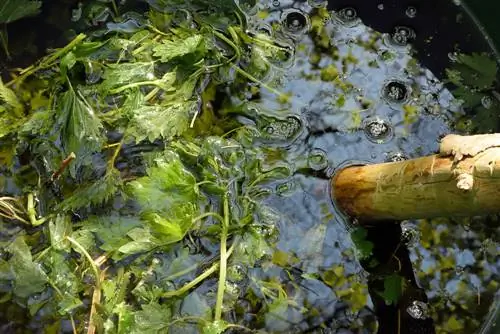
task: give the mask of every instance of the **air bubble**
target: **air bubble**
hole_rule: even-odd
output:
[[[293,34],[301,34],[307,31],[309,26],[309,18],[305,14],[300,11],[296,10],[288,10],[283,15],[282,24],[286,31]]]
[[[427,304],[421,301],[413,301],[411,305],[407,307],[407,311],[410,316],[415,319],[422,320],[426,320],[429,316],[429,308]]]
[[[280,1],[275,0],[275,1],[272,2],[272,5],[275,7],[279,7],[280,5]]]
[[[405,84],[401,81],[393,80],[385,84],[382,90],[382,96],[389,102],[401,103],[407,100],[409,94],[409,90]]]
[[[398,26],[394,28],[394,32],[391,35],[391,40],[393,44],[400,46],[405,46],[407,45],[414,40],[415,36],[415,35],[414,31],[410,28],[402,26]]]
[[[407,8],[405,13],[407,17],[411,18],[415,18],[417,14],[417,9],[414,7],[411,6]]]
[[[253,11],[255,8],[257,4],[257,0],[240,0],[239,3],[240,8],[244,11],[249,12]]]
[[[418,242],[420,238],[420,236],[416,226],[413,224],[409,222],[403,222],[401,225],[402,232],[401,235],[401,239],[406,246],[409,247],[414,247]]]
[[[492,107],[493,103],[493,99],[489,96],[483,96],[481,99],[481,104],[482,104],[484,108],[489,109]]]
[[[372,119],[365,119],[363,127],[364,131],[369,140],[376,143],[383,143],[388,141],[393,135],[393,131],[388,121],[386,121],[380,118],[374,118]]]
[[[408,158],[404,153],[400,152],[395,152],[397,153],[393,153],[389,154],[386,160],[386,162],[399,162],[407,160]]]
[[[312,169],[317,171],[325,169],[328,165],[328,161],[327,154],[326,152],[320,149],[316,148],[311,151],[308,157],[308,166]]]
[[[337,15],[338,20],[343,24],[352,27],[360,23],[360,20],[355,9],[351,7],[346,7],[338,12]]]
[[[308,3],[311,7],[316,8],[323,8],[327,6],[328,2],[329,1],[321,0],[308,0]]]

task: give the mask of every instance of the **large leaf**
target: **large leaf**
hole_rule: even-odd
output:
[[[18,0],[2,0],[0,3],[0,23],[9,23],[21,19],[21,18],[35,15],[39,13],[42,1]]]
[[[103,141],[101,132],[102,125],[99,119],[95,114],[93,110],[72,88],[63,93],[58,104],[57,113],[56,127],[60,132],[60,139],[66,154],[75,153],[77,157],[77,164],[80,165],[88,162],[87,160],[91,154],[100,150]]]

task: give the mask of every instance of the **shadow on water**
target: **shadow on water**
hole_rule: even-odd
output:
[[[462,130],[455,127],[456,121],[464,112],[447,85],[443,83],[453,52],[491,52],[487,42],[464,12],[450,1],[378,1],[356,0],[329,1],[328,7],[333,13],[324,10],[324,1],[262,1],[246,8],[249,31],[265,32],[291,46],[294,51],[289,60],[274,65],[261,79],[278,87],[290,97],[283,105],[265,92],[251,102],[256,110],[242,112],[242,122],[254,122],[268,136],[260,144],[264,148],[269,146],[281,154],[267,158],[268,167],[285,164],[294,173],[286,180],[272,184],[272,194],[267,201],[278,213],[277,226],[279,233],[276,249],[288,259],[275,262],[279,265],[271,271],[256,266],[248,271],[249,279],[262,280],[276,276],[288,288],[298,306],[286,313],[286,318],[270,313],[256,323],[250,315],[244,324],[274,332],[371,333],[377,329],[376,307],[385,309],[387,318],[382,322],[391,328],[379,327],[384,333],[391,333],[398,320],[392,317],[397,311],[375,297],[384,287],[370,284],[370,277],[350,238],[351,224],[332,205],[329,193],[329,179],[339,167],[358,161],[372,163],[423,156],[437,152],[439,139],[444,135]],[[396,247],[409,275],[418,295],[407,297],[429,299],[424,307],[434,321],[438,332],[472,332],[478,329],[496,290],[500,264],[497,254],[498,228],[484,228],[486,220],[494,227],[499,223],[492,218],[476,218],[407,222],[403,226],[393,225],[381,231],[369,229],[369,240],[375,243],[378,260],[392,256]],[[60,1],[45,5],[41,17],[23,20],[8,26],[14,59],[0,61],[2,67],[27,66],[47,48],[64,45],[76,1]],[[406,240],[406,233],[417,235],[417,240],[399,248]],[[380,246],[387,238],[397,243],[386,249]],[[24,49],[27,40],[32,48]],[[300,312],[302,306],[310,312]]]

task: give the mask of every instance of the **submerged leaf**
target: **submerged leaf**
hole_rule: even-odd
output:
[[[20,19],[24,17],[32,16],[38,14],[42,4],[42,1],[20,0],[2,0],[2,2],[0,5],[0,23],[9,23]]]
[[[121,186],[122,182],[119,171],[113,169],[103,177],[90,184],[90,185],[79,188],[59,205],[58,209],[66,211],[74,210],[91,205],[98,205],[107,201],[113,197]]]
[[[41,266],[33,261],[30,249],[26,243],[23,236],[18,236],[7,249],[12,254],[12,258],[8,260],[15,277],[13,284],[13,290],[14,294],[20,297],[25,298],[37,293],[41,292],[45,289],[47,280],[45,274],[41,268]]]

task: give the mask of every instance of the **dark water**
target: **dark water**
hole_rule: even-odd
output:
[[[278,64],[262,79],[290,95],[290,103],[285,108],[269,94],[264,93],[254,107],[268,116],[293,117],[299,120],[300,130],[295,129],[297,123],[278,121],[264,125],[272,143],[282,151],[280,161],[268,160],[269,167],[285,165],[294,171],[293,176],[274,185],[273,194],[268,201],[276,209],[279,251],[297,256],[296,268],[302,276],[300,288],[296,291],[297,310],[302,306],[318,311],[314,314],[291,312],[286,320],[268,314],[263,327],[268,332],[369,333],[374,330],[376,321],[367,285],[367,274],[360,264],[348,232],[349,221],[334,208],[329,193],[330,178],[338,168],[353,162],[379,163],[397,158],[412,158],[435,153],[441,136],[457,131],[454,121],[465,112],[444,81],[445,69],[449,67],[454,52],[492,52],[487,41],[462,9],[449,0],[397,1],[346,0],[327,2],[328,16],[317,9],[326,7],[325,1],[305,1],[262,1],[242,6],[248,15],[249,30],[274,32],[273,23],[281,27],[295,53],[288,63]],[[429,299],[429,305],[438,333],[468,333],[478,329],[496,291],[500,268],[498,237],[498,228],[483,229],[484,219],[469,220],[442,219],[429,221],[405,222],[405,228],[415,232],[418,237],[409,247],[414,270]],[[21,21],[8,27],[13,50],[13,59],[0,61],[4,67],[26,66],[48,47],[63,45],[75,2],[63,1],[45,6],[43,17]],[[312,32],[321,19],[322,33],[330,39],[330,47],[322,47]],[[335,271],[338,276],[332,287],[313,277]],[[250,270],[251,279],[279,275],[283,272],[265,272],[261,267]],[[329,76],[341,76],[350,86],[328,80]],[[32,41],[30,49],[23,48],[25,41]],[[331,330],[319,329],[321,323],[325,323]],[[336,69],[336,73],[328,72],[327,68]],[[294,138],[283,134],[295,133]]]

